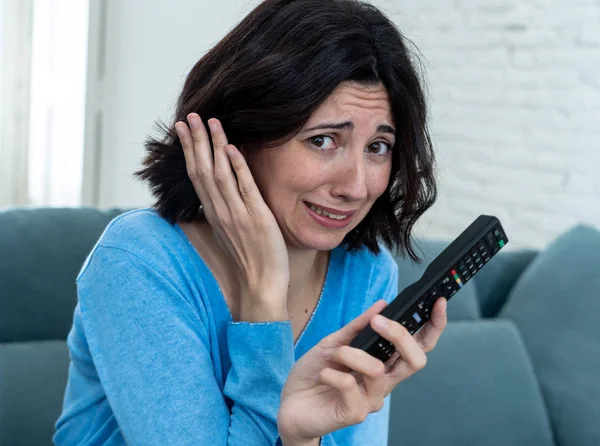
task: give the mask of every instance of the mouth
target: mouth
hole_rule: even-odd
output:
[[[357,211],[345,211],[329,208],[318,206],[309,202],[304,202],[304,203],[309,214],[319,223],[323,226],[333,229],[339,229],[348,225],[351,222],[353,214]]]
[[[327,207],[322,206],[309,202],[305,201],[304,203],[313,210],[318,213],[330,217],[340,219],[340,217],[344,218],[352,215],[357,211],[355,210],[345,211]]]

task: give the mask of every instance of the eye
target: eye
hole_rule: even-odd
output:
[[[382,141],[378,141],[371,144],[367,147],[367,150],[371,153],[382,156],[388,155],[391,151],[392,147],[391,145],[387,143]],[[382,148],[385,151],[381,152]]]
[[[334,144],[330,144],[334,141],[330,136],[324,135],[318,135],[308,139],[309,142],[314,146],[322,150],[330,150],[336,147]],[[331,142],[328,146],[327,144],[327,140],[330,140]]]

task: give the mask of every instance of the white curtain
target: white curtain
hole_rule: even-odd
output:
[[[32,37],[33,0],[1,0],[0,5],[0,176],[0,206],[29,204],[27,185],[28,155],[28,132],[30,113],[30,84]]]
[[[89,0],[0,0],[2,18],[0,32],[2,43],[1,64],[2,88],[0,124],[1,137],[0,156],[0,205],[77,206],[81,204],[85,117],[89,8]]]

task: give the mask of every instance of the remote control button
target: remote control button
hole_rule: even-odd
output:
[[[494,235],[495,235],[497,241],[502,243],[502,246],[505,242],[505,235],[499,229],[495,229],[494,231]]]
[[[440,297],[440,292],[438,288],[433,288],[430,293],[427,300],[429,301],[427,302],[434,302],[436,299]]]
[[[465,264],[468,266],[470,266],[473,262],[470,256],[471,255],[467,255],[464,260]]]
[[[422,319],[422,318],[419,314],[418,312],[415,312],[412,317],[413,317],[413,318],[417,323],[421,323]]]

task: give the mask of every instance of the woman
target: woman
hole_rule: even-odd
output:
[[[63,411],[53,440],[58,444],[217,444],[248,445],[387,444],[390,391],[401,381],[423,367],[446,324],[445,298],[436,302],[431,321],[413,338],[399,323],[376,316],[398,293],[398,270],[389,250],[402,250],[419,262],[411,246],[410,229],[435,199],[434,160],[426,124],[426,107],[418,77],[399,31],[377,8],[352,0],[265,0],[195,65],[188,76],[178,102],[174,123],[164,128],[164,136],[147,141],[148,155],[138,176],[148,182],[157,200],[154,208],[129,212],[112,221],[85,262],[77,280],[79,300],[68,340],[72,360]],[[348,344],[368,324],[396,346],[398,353],[385,364]]]

